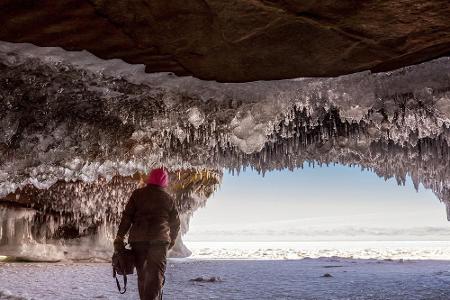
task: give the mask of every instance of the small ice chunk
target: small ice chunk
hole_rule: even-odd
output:
[[[198,108],[197,107],[193,107],[187,110],[188,116],[188,120],[190,124],[191,124],[197,129],[203,124],[205,120],[205,116],[203,112]]]

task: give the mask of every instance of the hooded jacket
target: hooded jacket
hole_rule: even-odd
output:
[[[123,240],[129,229],[130,231],[128,242],[153,241],[158,241],[167,242],[172,245],[174,244],[180,228],[180,220],[174,199],[161,187],[150,183],[146,187],[135,190],[132,194],[123,212],[116,239]]]

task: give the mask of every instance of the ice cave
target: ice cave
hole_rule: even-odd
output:
[[[183,231],[187,232],[190,213],[203,205],[220,183],[222,170],[239,171],[246,168],[252,168],[262,173],[276,169],[294,169],[306,163],[320,165],[336,163],[361,166],[385,178],[395,177],[400,185],[410,175],[417,187],[420,183],[434,192],[441,201],[450,204],[450,151],[450,59],[444,58],[384,73],[363,72],[332,78],[302,78],[241,83],[221,83],[165,73],[146,74],[143,65],[131,65],[119,60],[102,60],[85,51],[77,52],[56,48],[1,42],[0,47],[2,98],[0,189],[2,204],[1,246],[5,254],[14,255],[48,244],[42,251],[43,256],[63,242],[65,249],[85,239],[98,244],[98,250],[109,245],[118,218],[129,195],[138,185],[147,170],[153,166],[162,165],[169,167],[176,183],[172,188],[184,216]],[[180,240],[176,255],[187,255]]]
[[[224,171],[238,172],[251,168],[262,175],[271,170],[300,168],[304,163],[319,166],[338,163],[367,169],[384,178],[395,178],[400,186],[409,175],[417,188],[421,183],[450,208],[450,76],[448,2],[430,0],[429,7],[423,8],[409,1],[386,7],[371,1],[350,17],[346,15],[351,1],[340,1],[340,5],[301,4],[297,1],[240,1],[237,7],[217,1],[194,1],[182,9],[175,1],[146,7],[141,0],[129,5],[115,5],[109,1],[67,1],[52,3],[48,1],[30,1],[21,6],[12,1],[0,1],[2,26],[0,35],[0,254],[36,260],[59,260],[63,258],[109,257],[112,240],[118,219],[131,192],[141,184],[148,170],[156,166],[167,166],[174,183],[171,189],[183,218],[182,233],[188,232],[191,214],[202,206],[219,186]],[[180,237],[171,256],[188,256],[189,252]],[[419,24],[408,32],[400,25],[412,19]],[[382,15],[391,20],[385,27],[379,24]],[[338,21],[345,15],[348,22]],[[185,26],[174,26],[182,21]]]
[[[324,0],[318,1],[304,0],[164,0],[0,0],[0,299],[157,299],[141,295],[148,292],[148,274],[154,257],[158,256],[157,293],[167,299],[296,299],[450,300],[450,166],[450,9],[449,0]],[[143,259],[133,259],[138,275],[130,275],[128,292],[123,296],[111,277],[111,261],[116,271],[118,256],[126,253],[122,240],[113,242],[128,199],[135,189],[146,186],[150,169],[165,167],[171,183],[163,197],[170,206],[170,223],[182,229],[163,241],[144,241]],[[358,194],[339,196],[332,184],[348,191],[355,185],[368,186],[361,178],[368,174],[380,184],[391,187],[384,200],[373,193],[356,209]],[[313,188],[326,192],[323,198],[303,195],[284,199],[307,186],[298,184],[300,174],[341,168],[328,183],[321,178]],[[215,202],[231,181],[237,187],[246,178],[259,179],[259,194],[253,198],[227,195]],[[235,222],[252,210],[254,220],[276,216],[278,225]],[[270,185],[289,173],[296,175],[287,193]],[[341,183],[342,169],[351,169],[360,181]],[[372,207],[377,216],[369,220],[365,214],[347,218]],[[410,196],[395,196],[392,189],[409,189]],[[431,206],[423,193],[433,204],[433,215],[418,209]],[[201,223],[201,213],[211,213],[208,222]],[[132,256],[137,256],[139,245],[131,245]],[[398,226],[399,219],[407,220],[409,228]],[[275,198],[280,207],[260,199]],[[235,214],[220,224],[219,220],[227,213]],[[231,244],[234,250],[222,246],[221,242]]]

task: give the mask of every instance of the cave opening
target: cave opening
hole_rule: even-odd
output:
[[[295,259],[339,256],[343,257],[389,259],[404,257],[407,252],[410,259],[447,259],[450,248],[450,225],[447,219],[445,203],[440,201],[434,193],[420,184],[416,189],[410,176],[400,183],[392,177],[384,180],[369,170],[363,170],[358,166],[346,166],[338,164],[320,167],[305,166],[294,171],[284,170],[267,172],[264,177],[252,170],[243,171],[238,175],[225,172],[221,186],[207,202],[205,206],[196,211],[190,221],[189,230],[183,239],[195,258],[249,259]]]

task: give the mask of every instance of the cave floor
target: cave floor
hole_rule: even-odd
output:
[[[450,299],[450,261],[434,261],[360,260],[333,258],[322,258],[318,259],[288,260],[212,260],[178,259],[169,261],[167,275],[167,280],[164,292],[164,299]],[[137,299],[136,276],[131,276],[128,291],[125,295],[119,295],[112,277],[110,265],[105,263],[0,263],[0,299]],[[221,277],[218,282],[195,282],[189,280],[200,277],[208,278],[213,277]],[[332,277],[323,277],[327,272]]]

